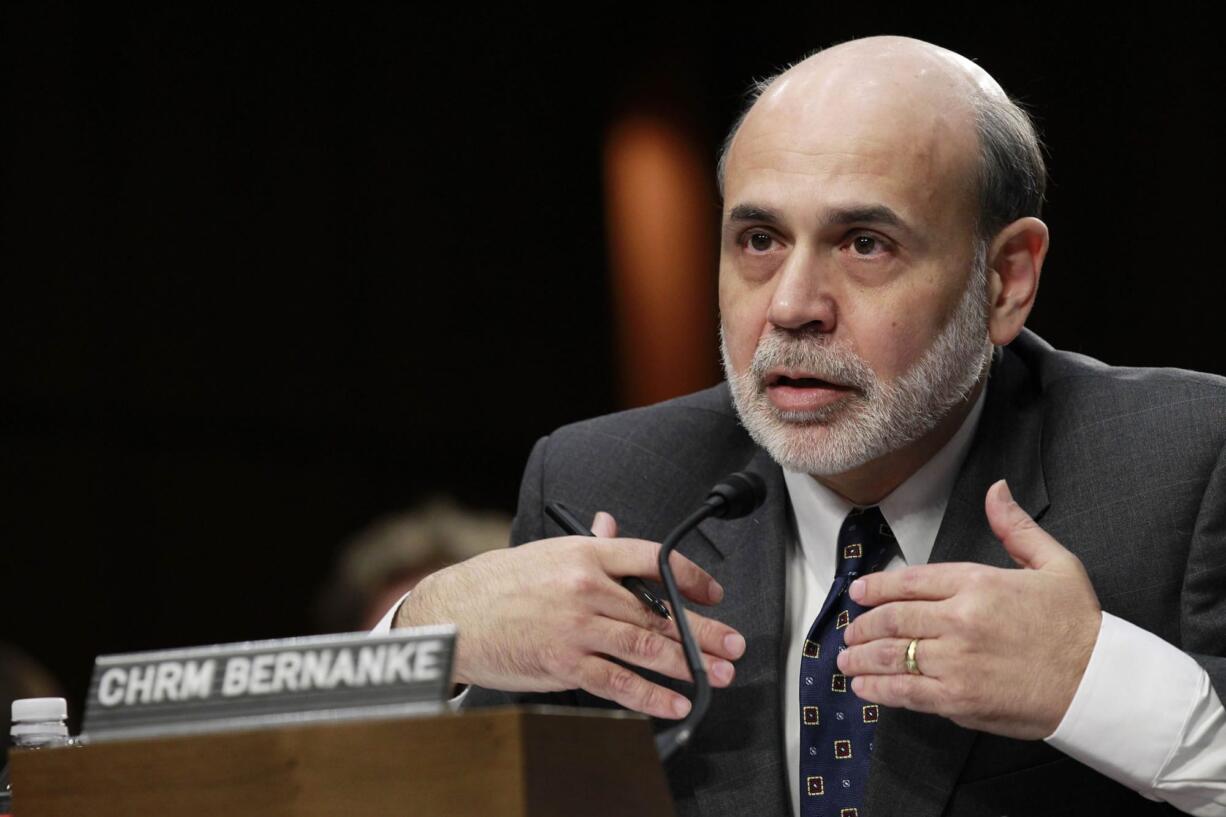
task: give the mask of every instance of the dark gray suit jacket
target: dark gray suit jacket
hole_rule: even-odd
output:
[[[1081,356],[1058,352],[1028,332],[997,354],[977,435],[957,480],[932,553],[932,561],[973,561],[1004,567],[1014,566],[986,523],[982,504],[989,484],[1006,477],[1018,502],[1085,564],[1105,610],[1148,629],[1191,654],[1207,669],[1220,698],[1226,696],[1226,380],[1185,371],[1114,368]],[[659,540],[725,475],[751,464],[767,478],[770,499],[753,515],[736,521],[707,520],[679,549],[724,583],[725,601],[707,612],[737,628],[749,642],[732,687],[714,692],[712,708],[691,745],[669,762],[668,772],[679,815],[788,815],[790,806],[783,740],[780,670],[784,666],[785,564],[788,542],[795,537],[781,471],[748,437],[735,416],[725,385],[694,395],[565,427],[537,444],[526,467],[513,534],[514,544],[560,534],[541,512],[545,501],[562,500],[586,516],[603,508],[618,517],[623,534]],[[1146,800],[1039,741],[1017,741],[964,729],[940,717],[888,709],[878,725],[866,810],[872,817],[1166,813],[1174,809]],[[596,706],[608,704],[581,692],[548,700]],[[501,694],[475,689],[470,704],[506,702]]]

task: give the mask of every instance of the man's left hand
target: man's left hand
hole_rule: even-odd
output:
[[[844,632],[848,648],[837,657],[839,670],[853,678],[852,688],[859,697],[875,703],[942,715],[964,727],[1022,739],[1045,739],[1055,731],[1072,701],[1094,648],[1101,623],[1101,608],[1081,561],[1037,525],[1013,499],[1003,479],[990,487],[984,506],[991,528],[1022,571],[965,563],[932,564],[867,575],[853,582],[849,593],[858,604],[875,608],[862,614]],[[914,660],[921,674],[909,674],[904,666],[908,644],[919,638]]]

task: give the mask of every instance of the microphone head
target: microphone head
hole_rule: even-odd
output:
[[[746,516],[758,508],[764,500],[767,492],[765,482],[760,475],[751,471],[740,471],[730,475],[711,489],[706,500],[707,504],[718,508],[713,515],[720,518],[731,519]]]

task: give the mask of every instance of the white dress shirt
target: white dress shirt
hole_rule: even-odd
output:
[[[1099,634],[1085,673],[1067,713],[1047,742],[1057,749],[1150,799],[1166,801],[1183,811],[1197,815],[1226,815],[1226,711],[1211,685],[1207,672],[1188,655],[1155,635],[1104,612]],[[799,540],[791,546],[787,570],[787,665],[781,681],[785,718],[785,741],[793,814],[799,814],[799,767],[800,733],[799,690],[802,643],[834,582],[838,531],[853,505],[806,474],[783,471]],[[897,540],[900,552],[886,565],[888,571],[929,560],[953,485],[972,440],[984,403],[983,393],[957,432],[939,452],[878,505]]]

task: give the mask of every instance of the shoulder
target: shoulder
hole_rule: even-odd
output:
[[[1033,399],[1042,414],[1042,447],[1047,475],[1054,483],[1066,476],[1067,487],[1103,483],[1149,489],[1160,484],[1202,484],[1221,463],[1226,445],[1226,378],[1182,369],[1113,366],[1083,355],[1056,350],[1028,332],[1005,351],[1023,364],[1028,374],[1029,390],[1010,394],[1017,401]]]
[[[561,427],[552,433],[548,440],[548,457],[563,458],[577,455],[598,456],[603,461],[651,461],[657,466],[686,468],[727,451],[739,452],[751,450],[752,444],[736,416],[726,384],[657,404],[597,417]]]
[[[640,444],[675,440],[678,435],[720,433],[739,428],[739,423],[732,405],[727,385],[722,383],[714,387],[649,406],[627,410],[584,420],[558,428],[551,436],[556,442],[608,438],[622,442],[633,441]]]
[[[1026,332],[1007,349],[1021,360],[1030,371],[1046,403],[1049,420],[1062,421],[1078,427],[1109,426],[1174,430],[1184,433],[1202,433],[1226,442],[1226,377],[1174,368],[1114,366],[1084,355],[1055,349],[1032,333]]]
[[[561,427],[540,442],[534,454],[542,495],[562,500],[584,514],[600,509],[610,510],[621,520],[633,521],[628,530],[654,530],[664,525],[663,517],[702,499],[715,481],[743,467],[759,451],[737,419],[726,385],[722,385],[655,405],[602,416]]]

